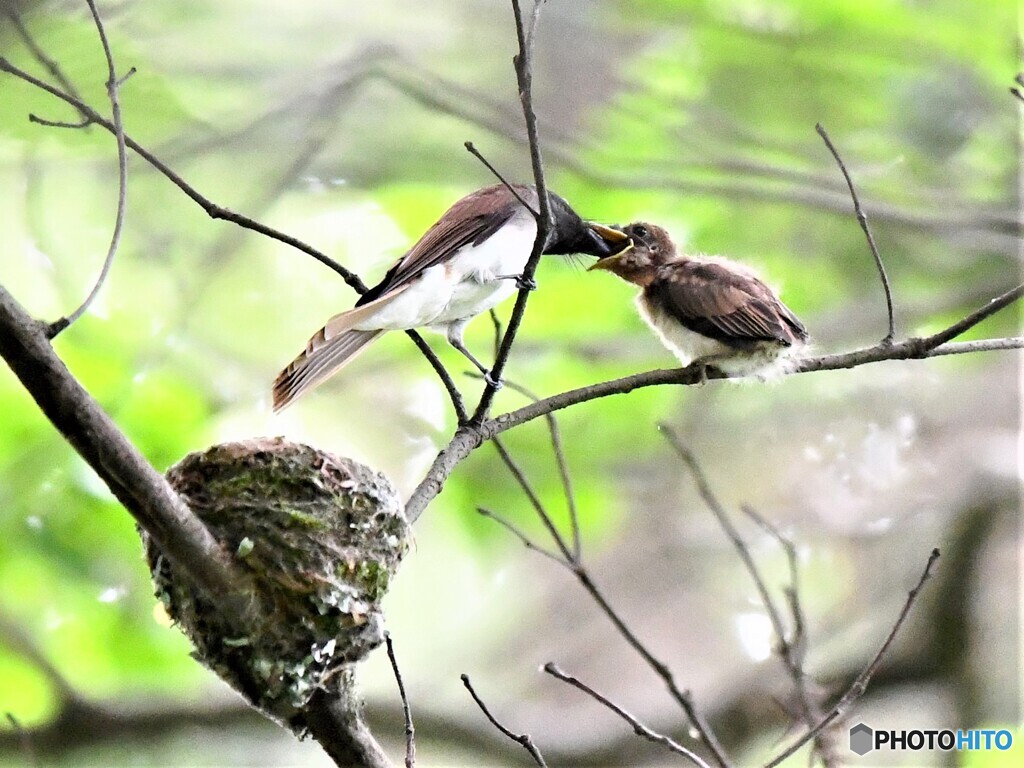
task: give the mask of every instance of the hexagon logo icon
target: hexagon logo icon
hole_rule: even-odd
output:
[[[859,723],[850,728],[850,750],[860,756],[862,756],[873,750],[873,732],[872,728],[863,723]]]

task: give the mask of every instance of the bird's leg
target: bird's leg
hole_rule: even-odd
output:
[[[497,275],[493,278],[496,280],[510,279],[515,280],[517,289],[533,291],[537,289],[537,284],[533,278],[526,279],[523,274],[514,274],[512,275]]]
[[[499,379],[493,379],[489,369],[478,360],[466,347],[462,340],[462,335],[466,322],[464,321],[459,321],[449,325],[446,336],[449,343],[454,348],[462,354],[479,370],[488,386],[496,390],[502,388],[502,381]]]
[[[693,363],[698,366],[698,374],[697,385],[702,387],[705,386],[708,380],[707,375],[707,364],[705,360],[700,360]]]

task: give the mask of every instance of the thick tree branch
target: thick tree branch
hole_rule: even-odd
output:
[[[363,720],[361,702],[351,701],[317,692],[304,711],[304,716],[311,734],[339,768],[391,768],[391,763]]]
[[[46,337],[44,327],[32,319],[5,289],[0,285],[0,353],[47,417],[108,486],[114,495],[150,534],[168,556],[182,567],[209,594],[223,596],[223,609],[234,614],[241,626],[251,626],[254,618],[250,601],[254,593],[252,582],[163,478],[134,447],[97,403],[76,380],[57,356]]]

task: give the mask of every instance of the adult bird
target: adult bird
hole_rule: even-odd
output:
[[[304,393],[326,380],[386,331],[426,327],[445,332],[449,343],[469,359],[490,380],[488,370],[463,344],[463,329],[473,317],[495,306],[516,291],[538,233],[534,213],[540,200],[533,186],[499,184],[475,191],[454,203],[387,273],[381,282],[362,295],[353,308],[334,316],[309,341],[305,350],[278,374],[273,386],[273,409],[278,412]],[[628,237],[621,232],[592,222],[584,222],[562,197],[549,193],[552,227],[543,251],[547,254],[588,254],[602,258],[628,245]]]
[[[693,363],[714,367],[726,374],[737,376],[755,375],[764,378],[784,370],[794,351],[807,341],[808,335],[803,323],[750,268],[719,257],[692,257],[680,254],[667,231],[653,224],[637,222],[622,229],[632,239],[633,247],[601,259],[591,266],[590,270],[607,270],[642,288],[635,302],[642,317],[685,367]]]

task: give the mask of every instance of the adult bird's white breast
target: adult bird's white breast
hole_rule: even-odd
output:
[[[515,279],[494,279],[498,276],[521,274],[528,260],[536,235],[536,224],[531,217],[523,217],[506,225],[478,246],[468,245],[459,250],[449,261],[428,268],[405,290],[374,313],[353,326],[356,330],[398,330],[427,326],[441,326],[472,317],[497,305],[516,290]]]

